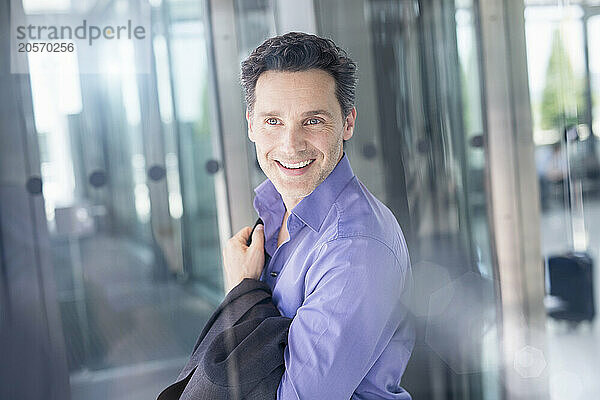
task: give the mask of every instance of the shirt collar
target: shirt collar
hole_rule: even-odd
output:
[[[334,202],[344,188],[354,176],[353,171],[351,167],[345,151],[342,157],[331,173],[327,176],[325,180],[320,184],[307,196],[300,201],[290,212],[297,217],[314,231],[318,232],[325,218]],[[285,211],[285,206],[280,194],[270,180],[267,179],[254,189],[256,196],[254,200],[254,206],[261,218],[266,223],[265,218],[271,219],[269,215],[274,213],[283,215]],[[265,232],[266,237],[270,232]]]

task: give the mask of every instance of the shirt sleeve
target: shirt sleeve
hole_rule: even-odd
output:
[[[284,351],[285,371],[279,386],[277,396],[278,400],[308,399],[348,400],[379,357],[394,334],[402,318],[399,311],[402,291],[407,271],[410,267],[407,254],[403,254],[400,261],[388,246],[373,238],[359,236],[348,238],[338,238],[323,244],[305,279],[305,299],[292,321],[288,336],[288,344]],[[408,360],[397,360],[404,363]]]

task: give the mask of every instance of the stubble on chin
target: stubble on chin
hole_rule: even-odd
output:
[[[321,168],[316,174],[310,173],[310,182],[303,181],[302,183],[292,183],[280,169],[275,160],[266,159],[266,166],[259,159],[259,164],[265,174],[270,180],[283,198],[294,198],[296,199],[303,198],[311,194],[327,177],[331,173],[335,165],[328,167],[333,167],[329,170]]]
[[[293,198],[297,199],[306,197],[313,191],[316,186],[312,183],[302,182],[295,183],[295,184],[277,179],[271,179],[278,192],[285,198]]]

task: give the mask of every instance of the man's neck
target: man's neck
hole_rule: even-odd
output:
[[[278,236],[277,246],[279,247],[289,236],[289,233],[287,229],[287,225],[286,223],[289,216],[289,212],[290,211],[286,210]]]
[[[289,199],[283,198],[283,200],[286,210],[286,215],[289,215],[289,212],[304,198],[295,198]]]

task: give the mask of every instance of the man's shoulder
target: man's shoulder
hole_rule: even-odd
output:
[[[324,222],[325,234],[328,241],[347,238],[368,238],[381,242],[391,249],[397,256],[405,247],[404,236],[396,218],[386,205],[374,196],[358,178],[354,177],[335,200],[329,214]]]

